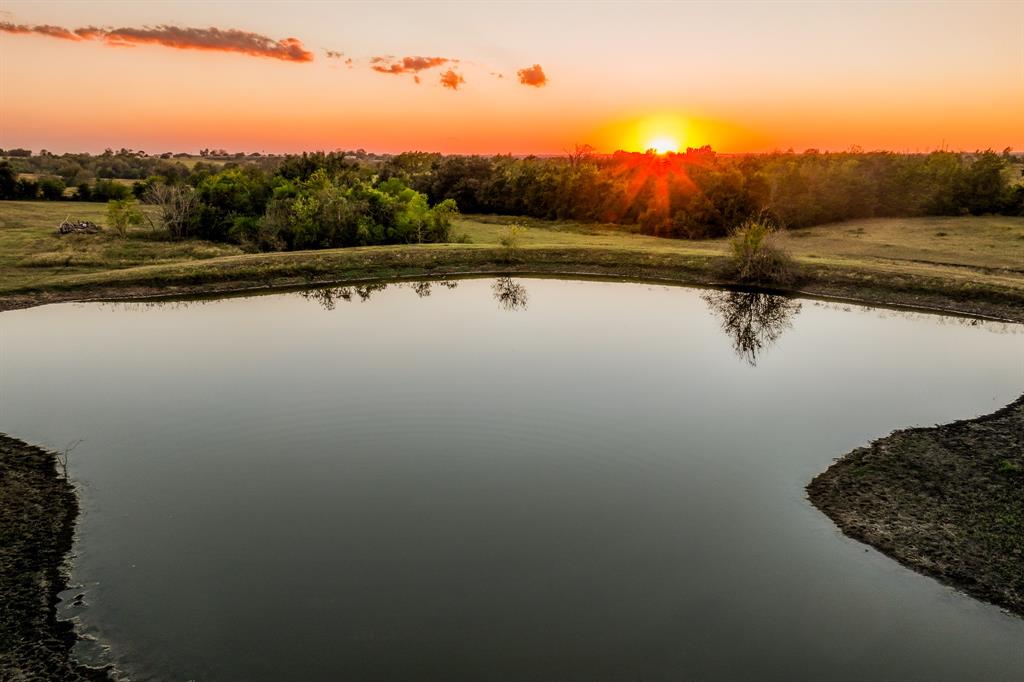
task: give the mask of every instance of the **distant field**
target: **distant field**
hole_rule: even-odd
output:
[[[892,262],[902,261],[929,264],[1012,269],[1024,274],[1024,218],[1000,216],[966,217],[885,218],[851,221],[795,230],[788,233],[787,246],[795,256],[809,260],[835,258]],[[528,245],[604,246],[641,248],[650,250],[687,251],[699,250],[725,253],[728,247],[725,240],[686,240],[666,239],[632,233],[622,226],[510,218],[503,216],[468,216],[459,221],[458,227],[478,243],[497,243],[500,234],[508,223],[516,222],[527,227],[523,242]]]
[[[469,238],[469,244],[392,246],[246,255],[239,246],[192,240],[169,243],[140,226],[122,240],[112,234],[57,236],[54,230],[67,216],[105,224],[106,205],[81,202],[0,202],[0,296],[23,292],[133,286],[203,288],[204,283],[258,282],[266,284],[346,278],[510,269],[543,272],[594,272],[636,277],[649,275],[696,283],[717,281],[718,266],[729,253],[726,240],[686,241],[635,234],[620,226],[518,219],[502,216],[462,216],[455,221],[453,233]],[[805,290],[878,299],[880,289],[900,298],[930,305],[929,293],[952,300],[1001,300],[1003,308],[1024,304],[1024,218],[988,216],[858,220],[790,231],[785,242],[807,275]],[[527,226],[514,264],[502,261],[498,247],[500,235],[512,221]]]
[[[106,222],[107,205],[102,203],[41,201],[35,202],[0,201],[0,292],[23,287],[42,286],[56,278],[132,267],[145,264],[168,263],[242,253],[237,247],[198,241],[174,242],[151,239],[147,229],[135,228],[128,239],[119,239],[109,232],[95,235],[56,235],[56,229],[64,219],[88,220],[103,226]]]

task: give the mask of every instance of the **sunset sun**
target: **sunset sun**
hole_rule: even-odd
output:
[[[670,152],[678,152],[679,148],[678,142],[674,137],[664,135],[650,138],[646,144],[646,149],[651,150],[660,155],[666,154]]]

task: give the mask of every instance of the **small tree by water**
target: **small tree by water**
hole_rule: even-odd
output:
[[[512,223],[507,226],[499,236],[499,242],[502,247],[502,253],[503,259],[507,262],[511,262],[518,258],[522,240],[526,230],[525,226],[517,223]]]
[[[731,258],[729,275],[741,282],[759,285],[789,285],[796,279],[796,270],[794,262],[782,243],[783,239],[783,230],[765,217],[760,217],[745,222],[733,231],[730,237]]]

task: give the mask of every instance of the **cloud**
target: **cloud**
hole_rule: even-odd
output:
[[[5,21],[0,23],[0,32],[16,34],[36,34],[56,38],[75,41],[82,40],[82,38],[71,31],[61,27],[49,25],[38,25],[34,26],[20,25]]]
[[[464,77],[451,69],[448,69],[447,71],[441,74],[440,81],[443,87],[449,88],[457,91],[461,85],[465,83]]]
[[[408,56],[396,61],[391,57],[372,57],[371,62],[371,68],[379,73],[394,74],[417,73],[424,70],[441,66],[448,63],[458,61],[447,58],[437,57]]]
[[[441,57],[408,56],[398,59],[389,55],[387,56],[377,56],[370,59],[371,69],[379,73],[394,75],[412,74],[414,83],[418,84],[422,82],[420,72],[451,64],[460,64],[460,59]],[[450,68],[441,74],[439,80],[442,86],[457,91],[465,82],[464,76]]]
[[[534,64],[533,66],[524,68],[517,71],[519,82],[524,85],[535,87],[542,87],[546,85],[548,81],[547,77],[540,64]]]
[[[189,49],[231,52],[295,62],[308,62],[313,60],[313,54],[305,49],[301,41],[295,38],[275,40],[259,34],[235,29],[201,28],[188,28],[162,25],[157,27],[111,29],[104,32],[101,37],[107,43],[124,45],[155,44],[178,49]]]
[[[340,59],[344,56],[344,52],[335,50],[324,49],[325,56],[329,59]]]
[[[313,54],[305,49],[301,41],[295,38],[276,40],[256,33],[235,29],[193,28],[164,25],[139,28],[111,28],[87,27],[71,30],[50,25],[32,26],[16,25],[9,22],[0,22],[0,31],[9,33],[34,34],[69,40],[84,41],[97,40],[112,46],[159,45],[172,48],[229,52],[294,62],[308,62],[313,60]]]

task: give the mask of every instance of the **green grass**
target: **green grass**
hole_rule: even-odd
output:
[[[173,242],[157,239],[147,228],[132,228],[127,239],[120,239],[109,231],[95,235],[56,235],[57,226],[67,218],[85,220],[106,225],[107,204],[84,202],[6,202],[0,202],[0,293],[48,286],[55,281],[78,275],[124,269],[142,265],[185,262],[242,253],[236,246],[199,241]]]
[[[117,295],[116,289],[148,287],[151,293],[330,280],[469,272],[515,271],[600,274],[665,278],[690,283],[717,283],[729,248],[725,239],[696,241],[667,239],[638,234],[622,226],[490,216],[463,216],[456,220],[452,231],[469,239],[465,244],[390,246],[249,255],[236,246],[193,240],[169,242],[143,227],[133,229],[125,240],[111,234],[58,236],[55,228],[67,216],[106,224],[106,207],[102,204],[70,202],[0,202],[0,297],[74,291]],[[791,231],[784,240],[804,276],[800,290],[885,302],[910,303],[1024,318],[1024,217],[966,217],[859,220]],[[499,240],[514,221],[526,226],[513,262],[508,263]]]

